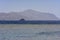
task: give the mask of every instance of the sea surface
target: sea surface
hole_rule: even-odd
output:
[[[16,29],[17,28],[13,29],[9,28],[11,29],[6,28],[8,29],[5,28],[6,29],[1,28],[3,29],[0,29],[0,40],[60,40],[60,28],[57,26],[53,28],[54,27],[50,28],[48,27],[52,25],[47,25],[49,26],[45,25],[46,26],[49,28],[43,27],[42,29],[40,25],[40,27],[41,28],[37,28],[39,25],[33,25],[37,27],[33,28],[22,28]],[[28,25],[28,27],[31,26],[32,27],[32,25]],[[27,25],[22,25],[25,26]],[[1,24],[0,26],[2,26]],[[20,26],[22,26],[21,24]],[[54,24],[54,26],[55,26],[55,25]],[[16,25],[16,27],[17,27],[17,26]],[[57,28],[56,29],[56,27],[57,27]]]

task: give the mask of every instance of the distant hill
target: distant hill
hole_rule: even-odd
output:
[[[0,13],[0,20],[18,20],[22,19],[29,20],[60,20],[53,14],[49,13],[45,13],[39,12],[31,9],[27,9],[29,10],[26,10],[22,12],[16,12],[4,13]]]

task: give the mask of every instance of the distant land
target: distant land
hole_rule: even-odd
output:
[[[58,20],[60,19],[53,14],[49,13],[45,13],[37,11],[30,9],[20,12],[16,12],[4,13],[0,13],[0,20],[18,20],[22,19],[29,20]]]

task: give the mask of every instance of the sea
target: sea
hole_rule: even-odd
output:
[[[8,29],[4,28],[6,29],[0,29],[0,40],[60,40],[60,28],[56,28],[50,29],[52,28],[48,29],[50,28],[41,28],[43,29],[39,28],[23,28],[15,29],[17,28],[13,29],[9,28],[11,29],[6,28]],[[36,27],[40,25],[38,25],[36,26],[35,24]],[[31,26],[30,24],[29,26]],[[24,25],[23,24],[23,26],[24,26]],[[54,24],[54,26],[55,26],[55,25]],[[53,32],[53,30],[54,30],[54,31]]]

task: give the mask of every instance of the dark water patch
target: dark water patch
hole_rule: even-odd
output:
[[[52,32],[40,32],[35,34],[40,35],[55,35],[56,33],[56,35],[60,34],[60,31],[54,31]]]
[[[9,21],[7,20],[0,20],[0,24],[60,24],[60,20],[34,20],[28,21],[30,20],[17,20],[19,21],[13,20],[14,21],[10,20]]]

